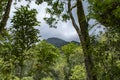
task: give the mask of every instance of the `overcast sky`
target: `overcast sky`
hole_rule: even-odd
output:
[[[57,28],[49,28],[49,27],[45,22],[43,19],[47,14],[46,15],[45,9],[47,6],[47,4],[45,3],[42,4],[38,6],[39,5],[37,5],[33,2],[31,2],[30,7],[33,8],[37,9],[38,13],[37,17],[38,21],[42,22],[41,23],[38,29],[40,30],[40,35],[42,36],[41,39],[46,39],[51,37],[55,37],[68,41],[74,41],[72,40],[77,41],[79,41],[78,35],[77,34],[71,23],[71,21],[66,22],[68,23],[60,22],[57,26]],[[13,12],[15,11],[15,7],[20,7],[20,5],[24,5],[28,4],[24,1],[22,1],[22,2],[16,5],[12,5],[10,14],[10,18],[8,22],[7,27],[11,26],[10,25],[10,20],[13,16],[14,15]],[[85,1],[84,3],[84,7],[86,15],[87,13],[87,5],[88,5]],[[93,23],[93,22],[94,21],[90,22]],[[75,14],[74,12],[73,14]]]

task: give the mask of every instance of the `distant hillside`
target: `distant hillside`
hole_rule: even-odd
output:
[[[51,44],[52,44],[57,47],[59,48],[69,43],[71,43],[64,40],[58,38],[52,37],[53,38],[48,38],[46,41]],[[70,41],[77,44],[79,44],[79,42],[74,41]]]
[[[52,37],[54,38],[49,38],[46,40],[49,44],[50,43],[59,48],[64,45],[68,44],[68,42],[64,40],[58,38]]]

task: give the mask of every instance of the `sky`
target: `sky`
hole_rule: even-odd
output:
[[[57,28],[50,28],[49,25],[47,25],[45,21],[42,19],[46,16],[47,16],[45,9],[47,7],[48,7],[46,3],[44,3],[40,5],[36,5],[33,0],[30,4],[30,5],[31,8],[35,8],[38,12],[37,17],[38,21],[42,22],[39,24],[41,25],[37,27],[40,31],[41,38],[39,39],[45,39],[49,38],[54,37],[62,39],[66,41],[78,41],[79,43],[79,39],[77,34],[75,30],[72,25],[71,21],[65,22],[67,23],[63,22],[59,22],[57,25]],[[28,4],[24,1],[22,1],[16,5],[12,5],[10,15],[10,19],[9,18],[7,26],[8,28],[11,24],[10,25],[10,20],[13,17],[14,13],[15,9],[16,11],[15,7],[20,7],[20,5],[24,5]],[[87,7],[88,3],[84,2],[83,6],[84,5],[85,12],[87,15]],[[73,14],[76,19],[75,13],[75,11]],[[91,30],[90,34],[91,33],[95,30]],[[94,21],[89,22],[92,23],[94,23]]]

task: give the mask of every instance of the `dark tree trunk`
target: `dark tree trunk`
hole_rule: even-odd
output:
[[[77,4],[76,6],[77,8],[77,15],[79,26],[77,25],[74,18],[72,14],[71,0],[68,0],[68,11],[72,22],[73,26],[75,29],[78,35],[82,45],[84,56],[84,61],[86,69],[87,76],[87,80],[97,80],[95,73],[93,72],[94,66],[93,59],[92,61],[92,56],[93,50],[91,46],[90,41],[88,29],[88,24],[86,20],[83,7],[82,2],[82,0],[76,0]]]
[[[0,23],[0,34],[2,34],[2,31],[6,25],[7,21],[8,20],[11,7],[12,3],[12,0],[8,0],[8,2],[6,6],[5,12]]]
[[[93,72],[94,64],[92,58],[93,49],[92,48],[90,42],[89,34],[88,29],[88,24],[86,20],[83,8],[82,1],[83,0],[77,0],[77,15],[80,28],[81,32],[81,35],[79,36],[80,38],[83,50],[85,61],[84,59],[85,63],[86,70],[87,76],[87,80],[97,80],[95,73]]]

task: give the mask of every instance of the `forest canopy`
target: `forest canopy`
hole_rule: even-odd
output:
[[[32,0],[34,1],[28,0],[0,0],[0,80],[120,80],[120,42],[120,1],[118,0]],[[41,35],[39,27],[43,24],[37,19],[37,15],[41,16],[37,10],[31,6],[32,2],[41,9],[40,5],[43,3],[47,3],[48,8],[45,8],[46,14],[50,16],[44,16],[43,19],[50,28],[54,28],[58,29],[58,23],[63,21],[66,25],[68,21],[73,25],[71,25],[76,32],[79,39],[79,42],[72,41],[70,42],[55,38],[47,39],[41,39]],[[90,29],[101,25],[104,26],[104,31],[99,34],[95,35],[90,35]],[[11,6],[20,4],[18,2],[24,2],[28,5],[21,5],[15,9],[14,13],[12,12]],[[87,3],[87,9],[88,15],[85,14],[84,4]],[[93,26],[91,27],[89,20],[95,20],[96,22],[93,21]],[[12,18],[10,18],[10,14],[14,14]],[[66,31],[69,36],[70,33]],[[10,22],[9,26],[7,22]],[[55,45],[60,45],[59,47]],[[47,31],[45,31],[47,35]],[[98,28],[95,29],[98,30]]]

